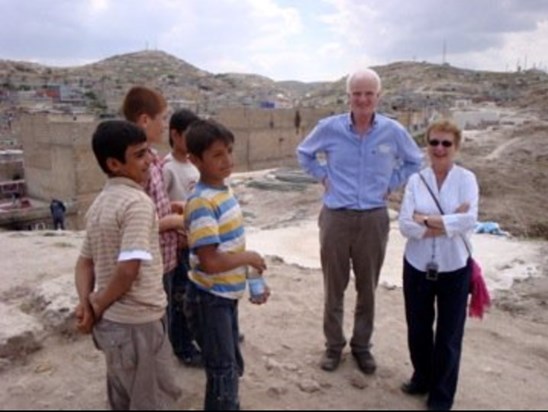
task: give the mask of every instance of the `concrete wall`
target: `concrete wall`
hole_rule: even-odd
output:
[[[82,229],[84,225],[84,215],[94,199],[105,183],[106,177],[97,164],[91,148],[91,137],[99,121],[93,116],[79,115],[75,118],[71,115],[55,115],[43,113],[22,115],[20,122],[20,141],[22,145],[27,192],[30,197],[41,200],[47,203],[54,197],[62,200],[70,207],[71,213],[67,217],[67,225],[72,229]],[[295,123],[296,109],[266,109],[243,107],[220,109],[212,118],[228,127],[235,134],[235,144],[234,151],[236,171],[256,170],[284,166],[297,166],[295,151],[298,144],[312,129],[320,119],[335,113],[329,108],[299,108],[300,121],[298,128]],[[411,130],[426,124],[427,112],[405,112],[397,119]],[[165,143],[157,147],[160,155],[168,153],[170,149],[166,137]]]
[[[8,181],[16,179],[20,179],[24,176],[23,157],[22,152],[19,150],[12,151],[8,150],[0,150],[0,181]]]
[[[463,129],[474,129],[492,124],[497,124],[500,120],[500,114],[497,110],[493,109],[485,109],[481,110],[475,110],[471,111],[461,110],[452,110],[451,115],[453,119],[458,126]]]
[[[85,211],[91,202],[87,194],[93,199],[104,183],[105,177],[96,164],[95,159],[91,150],[90,139],[97,123],[96,118],[89,116],[79,116],[75,118],[71,116],[41,114],[24,114],[20,120],[21,134],[20,140],[23,146],[25,175],[28,196],[48,203],[53,198],[58,198],[70,205],[75,212],[67,217],[67,224],[72,228],[81,228]]]
[[[90,146],[90,137],[96,125],[95,119],[91,117],[81,118],[75,121],[72,116],[49,116],[45,114],[34,114],[32,115],[24,115],[21,120],[21,141],[23,145],[25,176],[29,196],[41,199],[48,200],[52,198],[69,199],[80,193],[82,185],[79,172],[82,168],[86,169],[94,161]]]
[[[21,130],[20,140],[23,146],[25,174],[28,196],[48,202],[54,197],[69,203],[76,211],[74,216],[68,217],[71,228],[83,228],[83,224],[85,212],[104,184],[106,177],[96,163],[90,144],[91,137],[99,121],[93,117],[79,116],[75,118],[69,115],[50,115],[41,113],[23,115],[20,122]],[[213,118],[228,127],[235,134],[235,161],[236,171],[255,170],[283,166],[296,166],[295,150],[297,145],[314,126],[319,119],[332,113],[327,109],[299,109],[301,119],[299,127],[295,127],[295,109],[278,109],[234,108],[220,110]],[[167,142],[157,148],[162,156],[169,151],[169,146]]]
[[[256,170],[280,166],[296,166],[295,150],[298,144],[315,125],[319,119],[332,113],[327,109],[299,109],[300,119],[299,127],[295,127],[295,119],[296,109],[269,109],[247,108],[233,108],[220,111],[214,118],[232,130],[235,135],[235,162],[237,171]]]

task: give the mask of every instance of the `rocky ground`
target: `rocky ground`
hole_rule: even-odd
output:
[[[247,368],[240,384],[242,409],[424,409],[423,399],[408,397],[400,392],[399,386],[411,373],[406,344],[406,330],[401,287],[380,286],[378,290],[377,317],[373,351],[380,366],[374,376],[361,375],[349,353],[337,372],[326,373],[317,366],[324,346],[321,323],[323,290],[320,270],[284,261],[283,256],[269,255],[267,279],[273,291],[270,303],[259,308],[243,299],[240,310],[241,326],[246,337],[242,347]],[[73,268],[83,236],[81,232],[0,232],[0,403],[3,409],[101,409],[106,407],[104,357],[93,346],[89,337],[74,334],[71,311],[76,299],[72,282]],[[548,301],[547,242],[538,240],[524,263],[522,248],[506,251],[504,258],[525,265],[530,263],[541,269],[534,275],[515,282],[510,289],[497,291],[493,306],[483,320],[469,318],[466,329],[459,387],[455,403],[455,409],[545,409],[548,404]],[[545,192],[538,191],[546,185],[546,140],[544,124],[534,125],[527,121],[517,127],[515,123],[467,132],[461,160],[478,174],[482,192],[481,215],[483,220],[493,220],[512,233],[517,245],[530,246],[522,236],[534,234],[533,227],[543,227]],[[320,206],[321,189],[290,171],[278,173],[279,179],[265,179],[259,175],[234,178],[234,188],[241,202],[249,229],[263,231],[296,226],[303,221],[315,219]],[[201,409],[205,382],[203,370],[176,365],[176,375],[184,391],[177,407],[181,409]],[[350,334],[354,294],[350,284],[346,299],[346,332]],[[385,267],[401,259],[401,255],[388,255]],[[497,250],[490,250],[486,257],[497,260]],[[398,201],[397,193],[391,201],[396,210]]]

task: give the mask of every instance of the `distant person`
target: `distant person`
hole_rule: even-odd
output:
[[[52,218],[54,230],[64,230],[65,228],[64,222],[66,210],[66,207],[63,202],[57,199],[52,199],[50,206],[49,205]]]
[[[166,332],[165,317],[166,298],[162,283],[163,270],[158,235],[158,220],[154,204],[141,186],[148,178],[151,160],[146,137],[143,130],[127,121],[111,120],[99,124],[93,136],[92,145],[97,162],[109,179],[87,212],[85,237],[75,269],[75,282],[80,304],[76,308],[77,328],[84,333],[93,333],[94,344],[105,354],[107,369],[107,391],[110,407],[114,410],[144,410],[173,409],[181,392],[175,385],[170,369],[172,356]]]
[[[243,375],[244,365],[239,343],[238,301],[245,293],[247,265],[261,273],[266,269],[265,261],[257,252],[246,250],[242,211],[231,189],[225,182],[232,172],[234,136],[227,128],[211,121],[201,120],[192,124],[186,134],[186,141],[191,160],[200,172],[200,179],[188,200],[185,210],[188,232],[191,268],[189,285],[185,303],[189,322],[201,347],[206,373],[206,387],[204,410],[239,410],[239,376]],[[265,303],[269,296],[268,287],[260,300],[253,300],[257,304]]]
[[[469,235],[474,229],[477,220],[479,196],[477,180],[472,172],[453,163],[461,143],[461,130],[454,124],[446,120],[433,122],[427,129],[426,136],[430,166],[410,178],[405,190],[399,217],[400,232],[407,238],[404,255],[403,287],[408,334],[408,344],[413,370],[412,378],[402,385],[402,390],[409,395],[428,395],[427,404],[429,410],[448,410],[452,407],[457,385],[470,282],[471,270],[469,259]]]
[[[296,109],[294,119],[294,124],[297,136],[299,133],[300,135],[301,125],[301,118],[300,111]]]
[[[349,282],[351,267],[355,276],[356,302],[353,333],[350,342],[351,351],[360,370],[366,374],[374,374],[377,364],[371,352],[371,339],[374,327],[375,293],[386,250],[389,230],[389,220],[386,202],[390,192],[404,184],[411,174],[419,170],[422,159],[421,151],[403,126],[391,119],[376,112],[381,92],[381,80],[375,71],[366,68],[348,75],[346,86],[350,109],[349,113],[331,116],[321,120],[297,148],[297,157],[302,168],[324,185],[323,206],[319,217],[320,239],[320,251],[325,293],[323,326],[326,342],[326,349],[320,364],[322,370],[333,371],[338,367],[346,341],[343,329],[344,294]],[[323,155],[325,162],[317,156]]]
[[[189,264],[189,253],[186,232],[182,230],[179,232],[178,255],[178,260],[176,268],[172,276],[165,278],[165,288],[168,294],[168,317],[170,338],[175,355],[185,364],[189,366],[202,366],[201,352],[195,343],[191,332],[188,327],[186,317],[184,313],[184,297],[189,280],[188,276]],[[198,170],[189,159],[186,144],[185,133],[191,123],[198,120],[198,116],[188,109],[180,109],[171,116],[169,124],[169,143],[172,149],[170,153],[164,158],[162,168],[164,181],[170,201],[178,201],[186,203],[188,197],[194,188],[199,179],[200,175]]]

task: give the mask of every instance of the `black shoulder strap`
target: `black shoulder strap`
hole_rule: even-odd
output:
[[[444,213],[443,209],[442,209],[440,204],[429,185],[428,184],[425,179],[423,175],[419,171],[419,175],[424,184],[428,190],[432,198],[435,202],[441,214],[443,215]]]

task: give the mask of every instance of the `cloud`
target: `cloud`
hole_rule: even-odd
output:
[[[265,75],[273,75],[278,68],[280,57],[288,52],[289,37],[298,36],[301,31],[301,23],[299,15],[296,9],[289,7],[282,8],[270,0],[254,0],[219,2],[215,0],[207,0],[204,7],[216,12],[200,15],[200,25],[195,27],[188,31],[188,40],[193,43],[194,47],[185,41],[177,44],[169,44],[164,41],[162,49],[171,50],[179,56],[187,55],[189,60],[193,58],[201,63],[207,71],[229,71],[236,67],[247,67],[246,72],[258,72]],[[188,44],[188,52],[184,52]],[[202,46],[195,46],[201,42]]]
[[[512,34],[521,35],[535,32],[542,21],[548,21],[548,2],[537,0],[472,0],[468,1],[456,0],[419,0],[411,2],[404,2],[397,0],[384,0],[380,2],[363,2],[359,0],[330,0],[335,12],[323,17],[332,32],[341,42],[345,42],[353,46],[356,54],[362,54],[369,57],[372,62],[385,63],[397,60],[408,60],[415,59],[441,62],[444,44],[449,57],[462,55],[468,53],[476,54],[485,51],[503,48]]]
[[[385,0],[177,0],[0,0],[0,59],[27,60],[56,65],[75,65],[99,60],[114,55],[142,50],[146,48],[166,51],[202,69],[215,73],[234,71],[259,74],[279,80],[337,80],[358,65],[377,65],[403,60],[424,60],[436,63],[442,63],[444,46],[446,61],[457,66],[477,69],[504,70],[509,66],[513,69],[518,59],[537,60],[539,66],[548,64],[547,49],[548,0],[417,0],[413,1]]]

